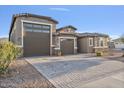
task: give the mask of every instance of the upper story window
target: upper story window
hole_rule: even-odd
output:
[[[46,25],[42,25],[42,28],[46,30],[50,30],[50,26]]]
[[[24,27],[27,28],[32,28],[32,24],[30,23],[24,23]]]
[[[32,28],[41,29],[41,25],[37,24],[33,24],[32,26],[34,27]]]
[[[93,38],[89,38],[89,46],[93,46]]]
[[[24,27],[25,31],[34,32],[44,32],[48,33],[50,30],[50,26],[48,25],[38,24],[28,23],[24,23]]]

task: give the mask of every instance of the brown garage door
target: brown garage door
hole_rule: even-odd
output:
[[[49,33],[35,32],[26,32],[24,39],[24,56],[36,56],[49,55],[50,51],[50,46],[49,48],[50,42]]]
[[[70,54],[74,54],[74,40],[72,39],[61,39],[60,44],[61,51],[62,55]]]

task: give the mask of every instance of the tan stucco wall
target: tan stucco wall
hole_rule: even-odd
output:
[[[13,27],[12,30],[10,39],[14,44],[19,45],[22,43],[22,39],[21,41],[22,36],[20,23],[18,19],[16,19]],[[19,41],[19,39],[20,39],[20,40]]]
[[[71,28],[65,28],[61,30],[58,32],[63,33],[70,33],[66,31],[70,30],[72,34],[73,32],[74,34],[75,30]]]
[[[108,43],[108,37],[103,37],[104,43],[105,46],[102,48],[96,49],[94,49],[95,45],[97,48],[97,43],[96,43],[99,39],[99,37],[82,37],[77,39],[79,40],[77,41],[78,45],[78,52],[81,53],[92,53],[96,51],[97,50],[101,50],[99,49],[103,50],[107,50],[107,48],[103,48],[106,47],[108,46],[107,41]],[[93,38],[93,46],[89,46],[89,38]]]

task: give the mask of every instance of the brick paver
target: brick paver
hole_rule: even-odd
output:
[[[116,61],[102,58],[98,57],[89,57],[85,55],[73,55],[71,56],[53,57],[44,57],[30,58],[26,58],[26,60],[30,63],[41,73],[56,87],[75,87],[89,87],[91,86],[86,86],[84,85],[91,83],[89,82],[94,82],[94,81],[108,77],[114,74],[116,74],[122,71],[124,71],[124,63],[120,62],[121,61]],[[123,81],[121,82],[124,83]],[[120,84],[122,85],[124,84]]]

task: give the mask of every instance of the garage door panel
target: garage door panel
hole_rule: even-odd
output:
[[[43,33],[39,32],[41,33],[31,32],[27,32],[25,33],[24,42],[24,56],[36,56],[49,55],[49,54],[50,49],[49,51],[50,42],[49,33]]]
[[[70,54],[74,54],[74,40],[72,39],[63,39],[65,40],[61,40],[60,45],[61,51],[63,55]]]

